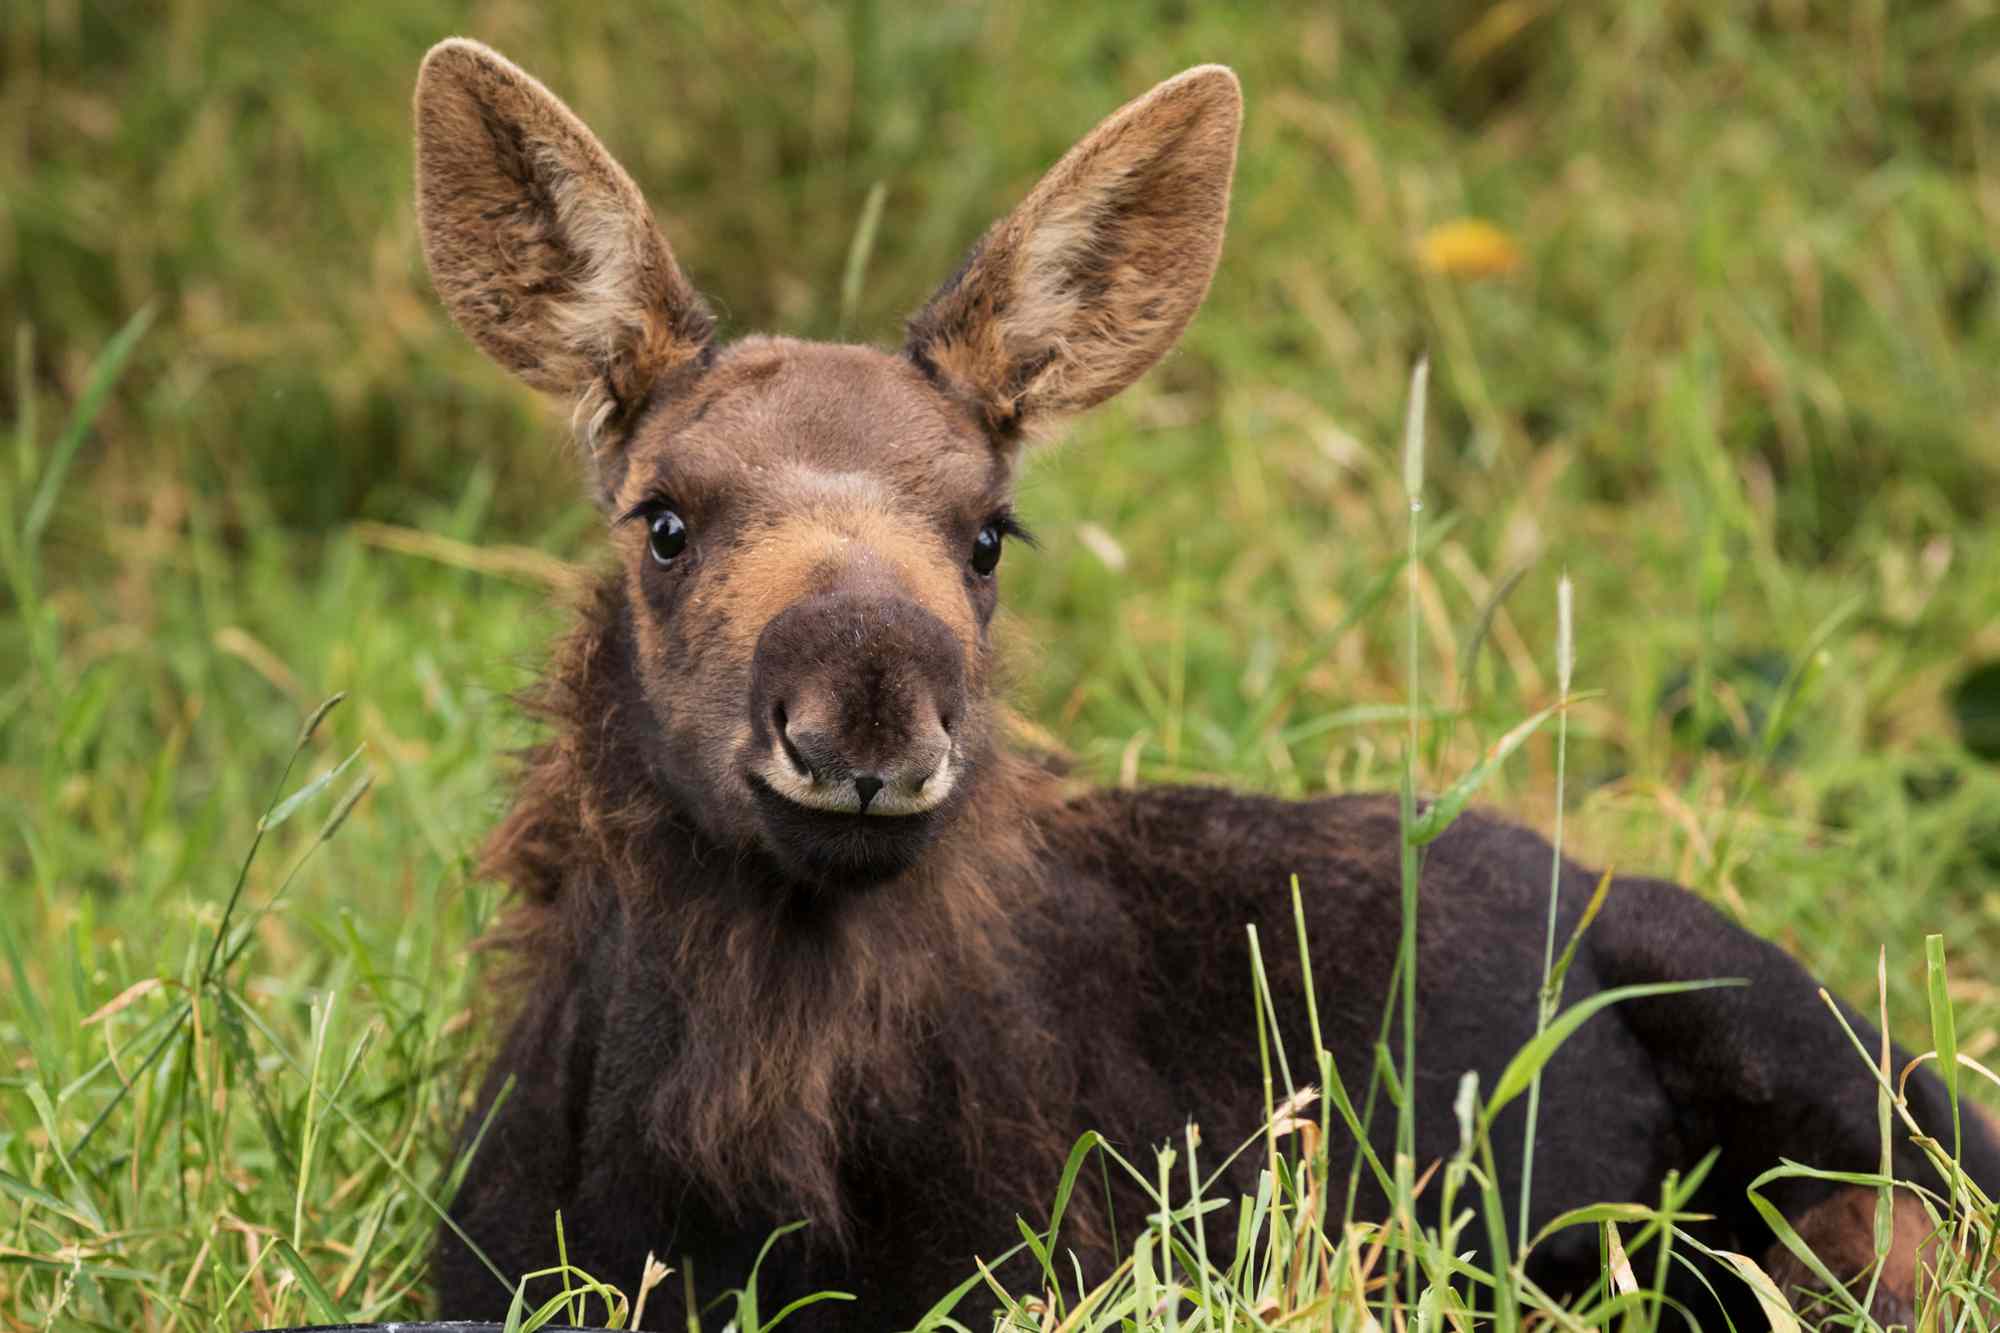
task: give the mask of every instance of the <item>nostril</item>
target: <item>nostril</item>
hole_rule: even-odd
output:
[[[883,779],[873,774],[859,774],[854,777],[853,781],[860,803],[860,809],[864,813],[884,785]]]
[[[948,735],[953,731],[955,720],[954,716],[948,713],[941,713],[939,717],[939,722],[943,731]]]
[[[789,719],[785,705],[781,702],[774,706],[772,714],[772,724],[779,749],[796,770],[810,781],[819,782],[819,774],[801,752],[788,732]]]

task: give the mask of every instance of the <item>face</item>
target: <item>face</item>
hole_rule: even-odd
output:
[[[900,352],[755,337],[718,352],[708,308],[686,280],[635,185],[577,118],[533,78],[480,44],[453,38],[426,56],[416,95],[419,225],[430,275],[456,320],[500,365],[570,405],[583,428],[623,574],[656,779],[723,846],[765,858],[803,885],[868,886],[916,866],[973,801],[994,748],[990,628],[1010,518],[1010,471],[1025,442],[1122,390],[1166,353],[1201,302],[1219,256],[1242,106],[1235,76],[1217,65],[1186,71],[1117,111],[1059,161],[1021,205],[994,226],[909,326]]]
[[[999,560],[1011,532],[1009,455],[908,359],[871,349],[756,338],[723,352],[695,390],[638,417],[608,498],[613,542],[627,583],[641,681],[657,722],[658,775],[725,845],[754,846],[803,881],[867,884],[907,870],[975,792],[991,740],[991,624],[998,600]]]

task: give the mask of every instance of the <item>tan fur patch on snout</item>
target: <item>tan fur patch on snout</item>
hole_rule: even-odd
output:
[[[947,626],[965,654],[968,679],[975,675],[977,626],[955,555],[919,520],[873,504],[829,505],[816,506],[755,530],[727,559],[727,573],[698,601],[711,603],[733,650],[749,660],[766,626],[785,610],[807,597],[837,590],[878,590],[910,599]]]

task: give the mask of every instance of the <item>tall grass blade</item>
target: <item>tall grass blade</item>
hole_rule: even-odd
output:
[[[1055,1245],[1062,1219],[1081,1169],[1102,1141],[1101,1136],[1095,1131],[1087,1131],[1076,1140],[1060,1176],[1047,1230],[1047,1244],[1052,1250]],[[1053,1273],[1048,1273],[1049,1280],[1053,1283]]]
[[[1604,906],[1614,882],[1615,869],[1607,866],[1603,871],[1591,896],[1550,972],[1544,992],[1552,1011],[1559,998],[1564,978],[1572,965],[1585,935]]]
[[[1495,619],[1507,600],[1532,568],[1532,564],[1522,564],[1507,572],[1493,588],[1482,604],[1470,632],[1464,638],[1457,657],[1457,673],[1463,689],[1468,687],[1481,650],[1491,633]]]
[[[268,830],[272,813],[281,802],[284,787],[294,766],[321,722],[344,698],[344,694],[335,694],[322,702],[306,720],[274,786],[273,793],[247,849],[238,866],[237,874],[199,978],[199,984],[205,986],[217,973],[217,964],[233,917],[248,879],[249,872]]]
[[[1955,1162],[1963,1153],[1962,1119],[1960,1109],[1958,1048],[1954,1013],[1949,993],[1943,935],[1931,934],[1925,937],[1926,977],[1933,1044],[1938,1056],[1939,1072],[1944,1081],[1952,1109],[1953,1127],[1952,1155]]]
[[[1769,1324],[1772,1333],[1801,1333],[1801,1324],[1783,1294],[1758,1263],[1745,1255],[1729,1251],[1704,1247],[1705,1252],[1727,1264],[1751,1291]]]
[[[1560,905],[1565,807],[1568,701],[1573,669],[1572,587],[1566,571],[1559,581],[1557,593],[1558,625],[1556,652],[1560,712],[1556,750],[1556,795],[1541,986],[1537,998],[1536,1036],[1543,1034],[1560,1002],[1561,984],[1556,970],[1555,941]],[[1538,1069],[1530,1081],[1523,1142],[1522,1181],[1518,1206],[1517,1245],[1524,1250],[1527,1243],[1540,1104],[1541,1074]],[[1587,922],[1580,922],[1570,946],[1573,950]],[[1603,883],[1588,915],[1593,915],[1605,888]]]
[[[306,1299],[308,1310],[317,1324],[340,1325],[347,1322],[337,1302],[319,1282],[311,1267],[290,1242],[282,1238],[275,1238],[270,1241],[273,1255],[293,1276]]]
[[[260,830],[267,831],[281,825],[303,805],[315,797],[359,759],[366,747],[358,746],[336,765],[311,780],[276,805],[260,822]]]
[[[1561,703],[1547,707],[1510,729],[1486,752],[1475,766],[1452,783],[1446,791],[1430,801],[1421,813],[1413,818],[1405,833],[1405,841],[1412,846],[1422,846],[1433,841],[1447,831],[1477,792],[1499,767],[1550,717],[1562,709]]]
[[[839,336],[846,337],[853,324],[863,289],[867,267],[874,248],[887,193],[886,183],[879,180],[872,184],[866,197],[847,253],[840,290]]]
[[[1720,978],[1680,982],[1646,983],[1623,986],[1597,992],[1558,1014],[1544,1031],[1524,1045],[1503,1070],[1485,1107],[1485,1121],[1489,1129],[1501,1109],[1526,1090],[1535,1073],[1543,1068],[1565,1041],[1586,1021],[1609,1006],[1631,1000],[1749,984],[1745,979]]]
[[[148,304],[135,313],[104,347],[93,367],[63,432],[56,439],[22,522],[20,548],[22,558],[32,560],[51,518],[68,473],[80,447],[125,368],[129,358],[155,317],[156,307]]]

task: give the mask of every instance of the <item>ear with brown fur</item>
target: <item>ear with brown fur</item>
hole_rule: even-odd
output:
[[[594,448],[605,426],[640,404],[665,375],[701,362],[712,333],[713,318],[683,275],[636,186],[577,117],[536,80],[481,43],[454,38],[436,45],[423,61],[415,96],[418,216],[424,251],[435,286],[458,324],[493,358],[539,390],[573,399]]]
[[[1185,71],[1114,113],[1052,168],[1023,203],[986,233],[961,269],[909,323],[907,352],[918,365],[971,402],[995,435],[1006,439],[1094,405],[1133,383],[1170,348],[1203,300],[1220,256],[1241,116],[1241,88],[1229,68],[1212,64]]]

